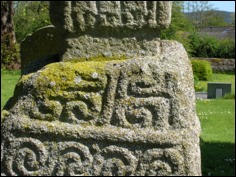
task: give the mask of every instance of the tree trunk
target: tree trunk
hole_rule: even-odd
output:
[[[15,37],[14,25],[13,21],[14,11],[14,6],[13,1],[1,1],[1,36],[3,39],[3,36],[7,36],[8,40],[8,44],[5,45],[10,46],[16,42]],[[2,40],[1,41],[2,43]]]
[[[20,68],[20,64],[19,49],[17,43],[16,44],[14,25],[13,21],[14,11],[14,6],[13,2],[15,1],[1,1],[1,68],[6,69],[15,70],[13,69],[18,69]]]

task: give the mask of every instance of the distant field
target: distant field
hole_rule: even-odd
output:
[[[226,39],[224,38],[230,39],[234,41],[235,41],[235,33],[230,33],[216,32],[199,32],[200,34],[209,36],[216,37],[218,39]]]
[[[235,41],[235,26],[227,26],[225,27],[208,27],[201,30],[200,31],[199,33],[203,35],[207,35],[209,36],[216,37],[218,39],[223,39],[227,38],[232,40]]]

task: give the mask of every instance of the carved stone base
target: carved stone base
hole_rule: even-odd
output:
[[[171,41],[160,41],[161,46],[159,55],[142,57],[118,61],[62,62],[50,64],[37,72],[22,76],[16,87],[14,96],[7,104],[2,112],[1,123],[1,174],[9,176],[67,176],[72,175],[117,176],[168,176],[201,175],[199,140],[200,126],[195,109],[195,97],[193,85],[193,78],[191,66],[186,53],[181,44]]]

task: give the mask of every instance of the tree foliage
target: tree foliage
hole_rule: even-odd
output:
[[[226,26],[228,25],[226,21],[225,22],[226,16],[226,14],[219,11],[208,11],[204,12],[203,26],[202,27],[218,26]]]
[[[204,3],[200,3],[189,1],[173,1],[172,12],[172,20],[171,24],[168,29],[161,31],[161,39],[169,39],[178,41],[183,44],[190,57],[207,57],[230,58],[235,58],[235,42],[229,39],[219,40],[213,37],[203,36],[199,34],[198,29],[201,26],[197,26],[197,24],[202,24],[201,27],[206,26],[221,26],[226,24],[223,17],[218,13],[214,11],[205,11],[203,10],[210,10],[211,8],[209,5],[208,1]],[[186,8],[186,3],[189,3],[187,7],[189,7],[188,11],[198,10],[199,11],[203,11],[201,15],[194,18],[201,17],[200,22],[198,23],[191,19],[194,17],[187,16],[190,15],[182,12],[188,10],[184,9]],[[191,15],[195,15],[194,13]]]
[[[212,5],[208,2],[210,1],[184,1],[183,9],[186,14],[186,15],[192,22],[197,29],[201,28],[205,26],[205,23],[204,25],[206,15],[205,12],[213,10],[212,9]]]
[[[29,34],[30,34],[38,29],[47,25],[51,24],[49,18],[49,1],[16,1],[15,4],[15,14],[14,19],[16,31],[16,38],[18,42],[20,42]]]
[[[188,51],[191,57],[201,57],[220,58],[235,58],[235,42],[229,39],[225,39],[221,40],[217,39],[214,37],[201,35],[197,33],[192,33],[187,37],[189,42],[189,44],[191,51]]]
[[[188,20],[185,15],[182,11],[183,3],[183,1],[173,1],[172,10],[172,14],[171,23],[168,29],[162,31],[161,34],[161,38],[164,39],[175,39],[177,38],[176,33],[180,31],[193,31],[194,29],[194,28],[191,21]]]
[[[161,39],[172,39],[181,42],[191,56],[197,56],[201,55],[203,56],[222,57],[231,58],[234,56],[235,44],[228,40],[225,40],[221,42],[215,41],[209,38],[203,39],[202,37],[194,35],[196,29],[208,26],[222,26],[226,24],[224,20],[224,14],[220,14],[215,12],[210,3],[210,1],[173,1],[172,12],[172,21],[168,29],[161,31]],[[1,62],[2,66],[13,66],[20,65],[19,52],[19,43],[28,35],[40,28],[50,24],[49,11],[49,1],[1,1]],[[189,37],[187,32],[191,32]],[[15,68],[14,66],[9,68]]]
[[[223,26],[228,24],[225,21],[225,19],[226,15],[225,14],[220,12],[221,11],[216,11],[216,10],[210,2],[212,1],[182,1],[182,7],[183,11],[186,15],[189,20],[192,21],[193,24],[196,29],[200,29],[205,27],[214,26]]]

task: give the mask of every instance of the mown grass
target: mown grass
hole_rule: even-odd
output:
[[[5,70],[1,70],[1,111],[2,109],[6,103],[8,99],[12,96],[13,96],[15,86],[20,77],[21,72],[19,70],[17,71],[11,71]]]
[[[202,172],[203,176],[235,176],[235,111],[235,100],[229,99],[228,100],[222,99],[218,99],[214,100],[196,100],[197,114],[200,120],[202,129],[201,134],[201,144],[200,142],[201,150],[202,168]],[[1,110],[6,102],[13,94],[14,89],[16,83],[20,77],[20,71],[1,71]],[[235,93],[234,83],[235,85],[234,75],[224,74],[214,74],[212,80],[212,81],[231,82],[233,87],[232,90]],[[207,82],[201,82],[206,86]]]
[[[201,134],[201,150],[202,166],[202,170],[203,176],[235,176],[235,100],[215,99],[217,100],[211,99],[213,100],[197,100],[197,113],[200,120],[202,129]]]
[[[232,84],[232,93],[235,94],[235,74],[225,74],[217,73],[213,73],[213,74],[210,80],[208,81],[200,81],[199,80],[198,85],[203,88],[203,91],[207,91],[207,83],[210,82],[227,82]]]

